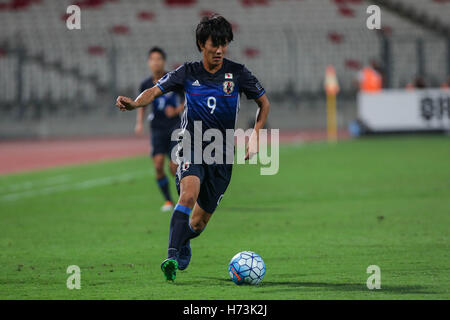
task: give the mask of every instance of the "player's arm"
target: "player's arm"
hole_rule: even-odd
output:
[[[257,153],[259,149],[259,135],[260,129],[264,128],[269,112],[270,107],[270,103],[265,93],[263,95],[255,99],[256,104],[258,105],[258,109],[256,115],[256,120],[254,128],[249,140],[247,147],[245,159],[246,160],[250,159],[253,155]]]
[[[239,75],[239,82],[241,91],[244,92],[248,99],[252,99],[257,103],[258,107],[254,129],[250,137],[249,142],[246,149],[246,153],[245,160],[250,159],[253,155],[257,153],[259,149],[259,137],[260,131],[264,126],[266,122],[270,107],[270,104],[264,89],[255,76],[244,66],[241,71]]]
[[[127,97],[120,96],[117,98],[116,105],[121,111],[129,110],[133,110],[137,108],[141,108],[146,106],[155,100],[154,99],[166,93],[171,91],[183,89],[183,85],[185,76],[185,65],[182,65],[175,70],[170,72],[161,78],[154,87],[143,91],[134,101]]]
[[[146,107],[142,108],[139,108],[137,111],[135,129],[135,134],[137,135],[141,135],[143,132],[143,124],[145,115],[145,111]],[[146,84],[147,83],[143,82],[140,87],[139,94],[143,92],[143,91],[147,89]]]
[[[132,110],[139,108],[143,108],[154,101],[154,99],[164,94],[158,86],[153,87],[145,90],[133,101],[130,97],[119,96],[116,101],[116,105],[121,111]]]
[[[147,108],[143,107],[145,108],[139,108],[137,111],[136,121],[135,130],[136,135],[141,135],[143,131],[143,126],[145,114],[145,109]]]

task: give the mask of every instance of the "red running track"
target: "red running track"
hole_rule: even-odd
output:
[[[108,137],[106,138],[89,138],[40,140],[0,141],[0,174],[5,174],[44,169],[59,166],[79,164],[149,154],[150,149],[149,142],[147,137]],[[323,131],[286,131],[284,130],[280,132],[280,142],[288,143],[299,142],[303,142],[326,139],[326,133]],[[338,133],[341,140],[348,138],[348,133],[344,131]]]
[[[87,163],[111,159],[127,157],[145,154],[149,151],[149,144],[147,138],[126,137],[116,138],[90,138],[62,140],[57,139],[53,140],[40,140],[12,141],[0,142],[0,174],[43,169],[58,166]]]

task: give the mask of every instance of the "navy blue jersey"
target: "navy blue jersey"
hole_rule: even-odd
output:
[[[149,114],[148,119],[151,123],[151,128],[160,129],[170,129],[174,127],[179,127],[180,123],[180,118],[178,115],[172,118],[168,118],[165,114],[165,108],[168,106],[177,107],[181,101],[179,92],[168,92],[168,93],[155,99],[152,104],[152,112]],[[142,82],[140,88],[140,93],[154,86],[153,79],[151,76]]]
[[[248,99],[255,99],[263,95],[265,92],[263,88],[256,78],[250,73],[244,65],[236,63],[227,59],[223,59],[223,64],[220,70],[213,74],[209,73],[204,67],[202,61],[194,62],[187,62],[175,70],[167,74],[158,81],[157,86],[165,93],[172,91],[185,90],[185,110],[182,117],[181,125],[182,129],[186,129],[191,134],[192,140],[194,136],[194,121],[202,121],[202,132],[210,128],[219,129],[225,138],[225,130],[230,129],[235,129],[236,122],[239,109],[239,101],[242,91]]]

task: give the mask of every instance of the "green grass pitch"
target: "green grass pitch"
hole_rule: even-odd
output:
[[[0,177],[0,299],[450,299],[450,140],[445,137],[416,136],[408,137],[371,138],[341,142],[336,145],[321,143],[282,146],[280,150],[280,170],[276,176],[261,176],[257,165],[235,165],[230,187],[204,233],[192,242],[193,258],[188,270],[178,273],[175,283],[165,283],[159,266],[166,254],[170,213],[159,212],[162,201],[147,157],[46,170]],[[251,250],[260,254],[266,262],[267,275],[260,286],[237,286],[230,281],[227,271],[228,263],[232,256],[241,250]],[[68,265],[78,265],[81,269],[81,290],[66,289]],[[378,265],[381,269],[381,290],[367,290],[368,265]]]

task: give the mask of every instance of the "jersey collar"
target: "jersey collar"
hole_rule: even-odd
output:
[[[226,60],[228,60],[224,58],[223,61],[222,65],[220,69],[214,73],[211,73],[206,70],[203,63],[203,60],[200,60],[200,64],[202,69],[209,77],[213,78],[220,74],[223,70],[225,66]]]

